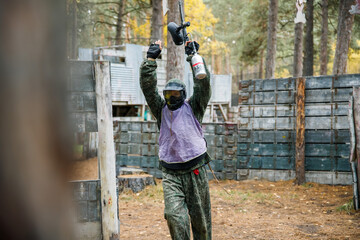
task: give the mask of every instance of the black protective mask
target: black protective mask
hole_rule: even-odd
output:
[[[166,99],[166,103],[168,107],[171,111],[173,111],[177,109],[182,106],[182,105],[184,102],[184,98],[183,94],[179,97],[172,96],[168,99]]]

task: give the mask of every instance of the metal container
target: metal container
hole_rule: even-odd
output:
[[[193,68],[195,75],[196,78],[198,79],[202,79],[206,77],[206,72],[203,60],[201,56],[197,54],[196,54],[192,57],[191,62],[191,64]]]

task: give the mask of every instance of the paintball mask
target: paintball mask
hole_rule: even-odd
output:
[[[165,98],[166,104],[171,111],[173,111],[181,107],[184,102],[186,98],[186,93],[185,88],[186,90],[185,84],[181,81],[177,79],[171,79],[166,85],[163,91],[164,96]]]

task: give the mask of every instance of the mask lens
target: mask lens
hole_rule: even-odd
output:
[[[164,96],[167,100],[168,99],[171,97],[171,92],[169,91],[165,91]]]
[[[176,97],[180,97],[181,95],[182,94],[178,91],[172,90],[168,90],[170,91],[166,91],[164,92],[164,96],[167,100],[168,99],[172,96]]]

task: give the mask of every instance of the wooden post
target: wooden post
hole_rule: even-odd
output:
[[[213,104],[210,104],[210,122],[214,122],[214,115],[213,117],[214,112],[214,108]]]
[[[110,81],[110,73],[109,62],[101,61],[96,61],[95,66],[96,94],[97,108],[98,136],[99,140],[98,145],[98,157],[100,165],[101,194],[102,224],[103,240],[110,240],[119,239],[119,227],[117,205],[116,182],[115,155],[113,135],[112,107]]]
[[[355,134],[356,138],[356,144],[355,151],[356,155],[357,169],[357,178],[359,178],[360,174],[360,88],[358,87],[354,87],[353,90],[353,96],[354,100],[353,104],[354,112]],[[360,181],[357,181],[358,185],[358,189],[360,189]]]
[[[223,117],[225,122],[228,120],[226,114],[223,109],[221,103],[218,104],[218,105]]]
[[[297,91],[296,100],[297,111],[296,116],[296,154],[295,158],[296,164],[296,184],[300,185],[305,183],[305,78],[296,78],[296,87]]]

